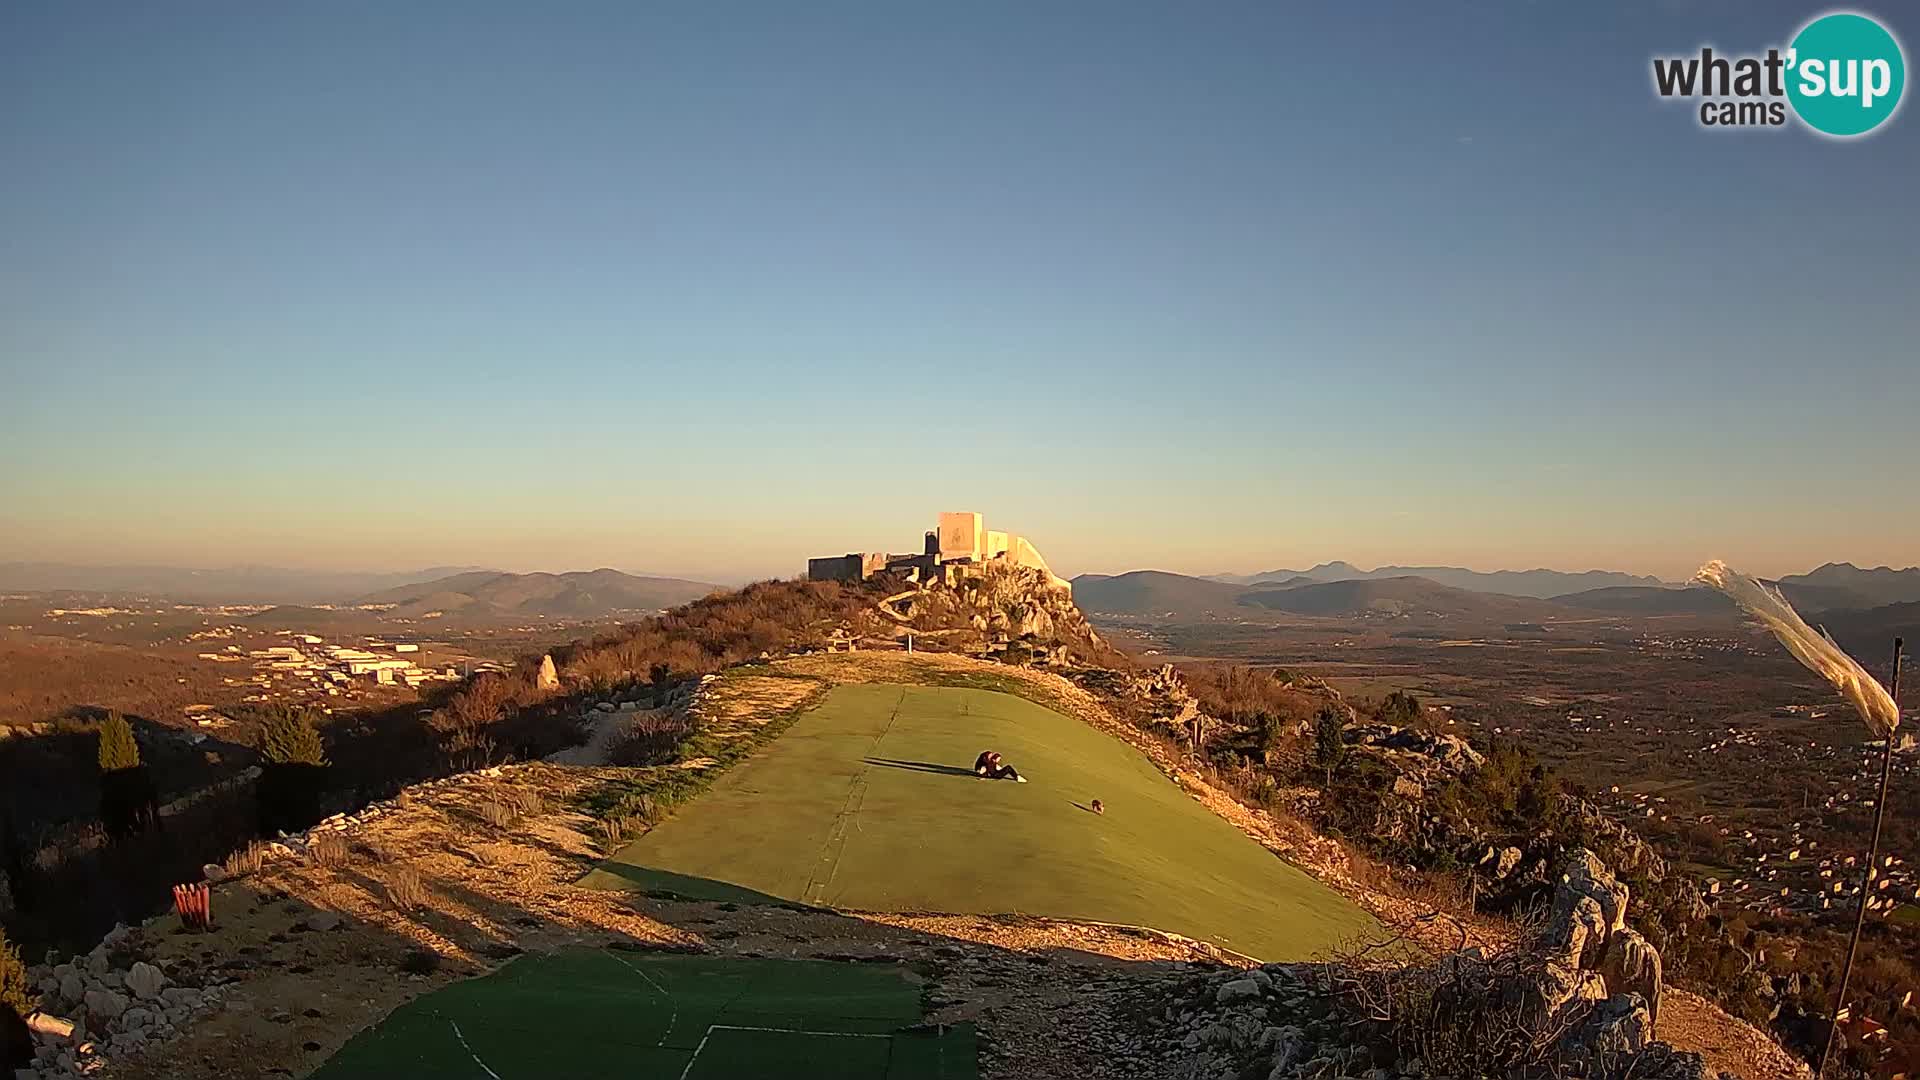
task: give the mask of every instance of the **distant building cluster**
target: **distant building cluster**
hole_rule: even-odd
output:
[[[1068,587],[1065,581],[1055,576],[1036,548],[1021,534],[985,529],[983,515],[977,512],[944,512],[939,515],[937,529],[926,531],[920,553],[859,552],[809,559],[808,580],[863,581],[880,572],[902,573],[912,582],[948,579],[996,562],[1031,568],[1045,573],[1059,587]]]
[[[357,686],[403,686],[416,688],[430,681],[456,681],[463,675],[455,666],[423,667],[419,662],[419,644],[367,641],[365,649],[329,643],[315,634],[291,634],[294,644],[242,651],[230,645],[225,653],[201,653],[201,659],[230,663],[250,661],[255,675],[246,681],[267,691],[292,689],[337,697]]]

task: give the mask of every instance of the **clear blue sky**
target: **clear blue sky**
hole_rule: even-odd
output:
[[[1910,103],[1886,131],[1848,144],[1790,131],[1710,133],[1650,91],[1650,55],[1779,45],[1820,6],[1737,2],[1441,4],[243,3],[55,3],[0,6],[0,558],[397,568],[452,562],[560,570],[595,565],[720,577],[793,572],[807,554],[914,544],[937,510],[967,508],[1032,537],[1061,570],[1253,570],[1321,561],[1620,568],[1680,576],[1711,555],[1769,574],[1828,561],[1919,563],[1920,120]],[[1882,9],[1913,55],[1920,16],[1892,4]]]

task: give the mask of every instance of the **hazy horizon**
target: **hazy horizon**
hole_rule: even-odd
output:
[[[278,570],[319,575],[409,575],[437,569],[450,573],[480,571],[525,574],[539,573],[556,574],[611,569],[631,575],[673,578],[724,585],[804,575],[804,557],[799,565],[756,572],[725,571],[709,573],[676,570],[647,564],[509,565],[447,560],[410,565],[295,564],[253,560],[222,563],[189,563],[135,560],[111,561],[81,561],[56,559],[6,559],[0,561],[103,570],[145,567],[182,571]],[[1256,566],[1207,570],[1143,564],[1109,568],[1054,567],[1068,578],[1084,574],[1113,575],[1138,571],[1158,571],[1195,577],[1244,576],[1286,569],[1305,571],[1326,563],[1345,562],[1366,573],[1385,567],[1442,567],[1488,573],[1503,571],[1523,572],[1541,570],[1569,574],[1608,572],[1657,577],[1667,584],[1687,584],[1697,566],[1670,575],[1615,565],[1565,566],[1442,563],[1429,560],[1398,559],[1369,562],[1333,557],[1274,561]],[[1801,566],[1751,572],[1768,579],[1807,573],[1826,563],[1851,563],[1862,569],[1889,568],[1896,570],[1917,569],[1907,565],[1877,564],[1839,558]],[[825,550],[811,554],[836,554]]]
[[[1234,2],[1192,11],[1156,5],[676,9],[617,4],[6,5],[0,19],[0,380],[0,560],[205,566],[618,568],[720,581],[796,574],[810,555],[914,547],[938,510],[968,508],[1032,539],[1061,572],[1244,573],[1323,562],[1619,570],[1681,581],[1710,556],[1771,577],[1834,562],[1920,564],[1920,505],[1899,484],[1919,461],[1920,215],[1910,211],[1920,145],[1911,108],[1867,140],[1828,141],[1801,131],[1709,133],[1648,89],[1652,54],[1776,45],[1821,4],[1544,5],[1513,2],[1464,7],[1403,3],[1368,14]]]

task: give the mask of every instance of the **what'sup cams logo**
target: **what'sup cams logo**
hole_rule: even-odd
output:
[[[1853,12],[1832,12],[1815,18],[1800,29],[1785,49],[1769,48],[1764,55],[1723,56],[1704,46],[1697,55],[1656,57],[1652,59],[1653,88],[1661,98],[1698,100],[1698,124],[1711,128],[1783,127],[1791,115],[1816,132],[1835,138],[1862,136],[1881,128],[1898,111],[1905,85],[1905,59],[1899,41],[1876,19]]]

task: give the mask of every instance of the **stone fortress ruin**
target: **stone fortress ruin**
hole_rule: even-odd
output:
[[[994,564],[1024,567],[1042,572],[1054,587],[1070,591],[1070,585],[1053,573],[1044,558],[1026,538],[1018,534],[985,529],[983,515],[977,512],[942,512],[936,529],[925,532],[923,551],[915,554],[891,554],[883,552],[859,552],[809,559],[808,580],[864,581],[881,572],[903,573],[913,583],[939,581],[951,585]]]

